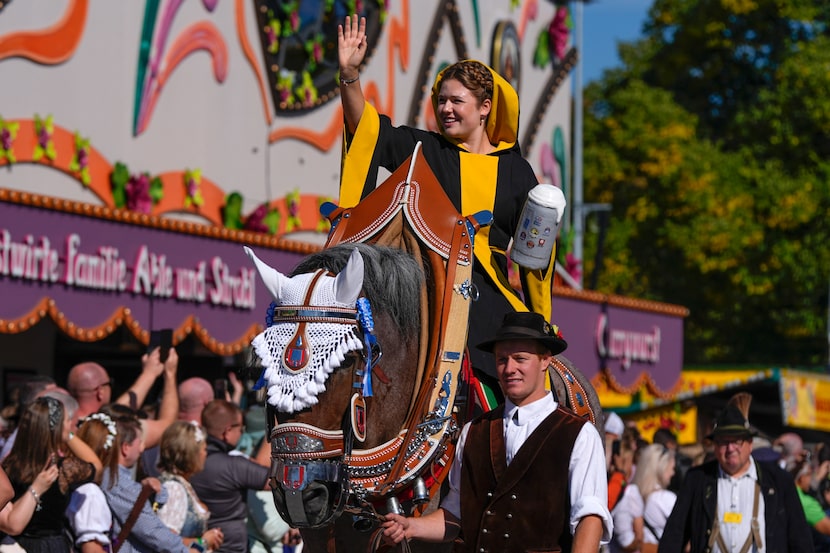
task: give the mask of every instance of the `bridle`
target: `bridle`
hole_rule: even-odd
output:
[[[402,502],[422,503],[429,500],[429,490],[440,481],[439,477],[449,465],[451,454],[449,441],[459,428],[448,412],[446,402],[440,400],[419,422],[416,430],[408,440],[405,428],[394,438],[371,450],[356,450],[354,446],[365,438],[366,416],[364,394],[371,389],[371,374],[388,383],[388,378],[378,362],[382,356],[382,345],[366,336],[374,336],[371,313],[367,303],[359,302],[356,309],[333,309],[307,305],[277,306],[269,309],[274,324],[283,323],[299,324],[324,323],[357,325],[365,347],[351,365],[337,370],[353,370],[353,393],[348,405],[344,406],[343,423],[340,430],[326,430],[301,422],[276,423],[275,412],[269,415],[269,434],[272,452],[271,480],[277,506],[282,517],[294,527],[318,527],[330,524],[345,511],[351,513],[368,528],[372,521],[382,520],[380,512],[399,511]],[[328,497],[328,505],[314,513],[307,512],[303,491],[313,486],[323,486]],[[393,478],[391,473],[401,455],[406,458],[404,472]],[[437,387],[445,398],[454,393],[448,381]],[[317,280],[316,276],[310,283],[309,291]]]
[[[364,333],[363,361],[354,363],[356,391],[345,410],[340,430],[325,430],[300,422],[275,423],[276,417],[269,416],[269,433],[272,449],[272,479],[275,501],[282,517],[294,527],[322,527],[344,512],[352,513],[367,529],[386,512],[401,512],[401,503],[416,505],[429,501],[446,477],[453,457],[458,424],[453,413],[461,377],[463,354],[465,347],[472,275],[473,235],[492,220],[491,212],[481,212],[467,217],[459,215],[421,155],[419,144],[408,161],[355,207],[343,208],[327,203],[320,210],[333,223],[327,245],[363,242],[395,245],[400,238],[419,253],[433,284],[429,292],[429,312],[422,313],[422,342],[419,354],[415,391],[402,428],[391,440],[370,449],[356,449],[366,411],[361,412],[361,401],[377,365],[367,369],[367,361],[373,358]],[[325,496],[329,502],[325,509],[316,509],[303,504],[303,493],[314,500]]]

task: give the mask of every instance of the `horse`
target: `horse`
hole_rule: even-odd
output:
[[[464,217],[456,213],[416,149],[408,165],[400,169],[353,209],[325,207],[333,227],[326,247],[303,261],[286,277],[245,248],[275,301],[268,311],[269,326],[252,343],[264,367],[261,383],[267,385],[269,432],[272,449],[271,480],[275,504],[283,519],[301,530],[307,551],[365,551],[379,539],[378,524],[387,512],[418,514],[435,506],[453,458],[454,441],[468,411],[464,402],[472,372],[464,369],[463,357],[469,302],[476,298],[470,284],[473,237],[490,213]],[[602,424],[601,408],[589,382],[560,355],[553,365],[551,384],[560,402],[589,417],[596,424]],[[433,543],[429,551],[442,550]]]

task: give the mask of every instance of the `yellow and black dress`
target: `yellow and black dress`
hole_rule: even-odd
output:
[[[525,301],[509,285],[507,275],[507,258],[505,252],[514,233],[528,192],[538,183],[530,164],[522,157],[517,141],[518,117],[518,97],[512,87],[494,72],[495,82],[491,111],[487,123],[487,131],[495,150],[487,155],[468,152],[460,145],[440,134],[404,126],[394,127],[388,117],[380,114],[367,102],[354,136],[345,136],[339,203],[340,207],[352,207],[376,187],[379,166],[393,172],[411,155],[417,142],[422,142],[423,155],[455,207],[462,214],[469,215],[484,210],[492,211],[494,219],[492,225],[481,229],[476,235],[474,248],[476,261],[472,280],[479,290],[480,297],[471,307],[468,343],[472,346],[486,339],[499,327],[506,311],[533,310],[551,320],[551,290],[554,254],[546,271],[520,269]],[[491,355],[469,347],[473,366],[495,378],[495,366]]]

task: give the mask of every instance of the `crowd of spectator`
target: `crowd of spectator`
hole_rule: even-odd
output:
[[[240,407],[245,385],[235,377],[230,378],[232,391],[216,399],[213,384],[197,376],[177,383],[178,358],[173,348],[164,362],[156,350],[143,356],[141,373],[127,391],[113,400],[111,375],[99,363],[81,363],[70,370],[64,390],[48,377],[37,375],[18,387],[16,404],[3,408],[2,417],[7,424],[0,437],[0,552],[180,552],[201,551],[274,553],[299,543],[299,534],[278,517],[268,483],[270,448],[266,436],[266,414],[261,402]],[[711,435],[697,444],[680,446],[672,431],[663,427],[645,440],[634,423],[611,413],[606,421],[608,504],[614,523],[613,537],[604,550],[616,553],[650,553],[672,551],[663,536],[675,508],[688,509],[690,489],[683,482],[691,470],[697,479],[708,460],[723,478],[728,466],[725,452],[738,452],[745,442],[755,467],[748,473],[760,481],[765,466],[780,470],[800,507],[797,519],[806,521],[816,553],[830,553],[830,443],[805,444],[795,432],[770,437],[747,425],[746,434]],[[158,378],[164,382],[154,417],[148,418],[141,408]]]
[[[636,425],[612,414],[606,428],[608,462],[609,504],[614,522],[613,537],[604,550],[614,553],[648,553],[674,551],[697,551],[683,538],[676,540],[662,539],[667,522],[680,498],[684,497],[683,513],[674,513],[675,517],[687,516],[690,492],[689,482],[683,487],[684,479],[692,468],[697,467],[694,478],[699,479],[705,464],[714,465],[718,480],[728,480],[726,451],[734,451],[746,444],[751,478],[762,481],[763,477],[755,470],[763,471],[765,467],[783,479],[783,489],[776,490],[778,497],[787,496],[790,487],[800,502],[795,525],[797,535],[798,522],[804,518],[811,529],[812,546],[815,553],[830,553],[830,444],[818,443],[808,447],[797,433],[789,432],[776,436],[769,436],[749,425],[745,435],[733,433],[724,437],[713,434],[700,441],[680,447],[673,432],[665,428],[660,429],[648,440],[644,439]],[[736,516],[748,524],[751,514],[751,501],[748,510],[717,514],[721,525],[728,526],[729,516]],[[810,551],[803,545],[793,548],[792,543],[783,551]],[[708,544],[708,551],[722,551],[718,544]],[[783,528],[789,523],[780,518],[775,524]],[[686,529],[695,524],[686,519]],[[690,487],[706,487],[699,482]],[[711,534],[703,531],[704,538]],[[766,508],[773,509],[771,502]]]
[[[36,375],[14,390],[16,401],[2,409],[3,430],[0,436],[0,552],[58,553],[167,552],[186,553],[196,551],[277,553],[283,551],[283,544],[301,548],[299,533],[281,520],[274,506],[268,482],[271,448],[265,436],[265,413],[260,403],[243,409],[245,386],[233,373],[229,377],[231,390],[216,398],[213,384],[198,376],[177,382],[179,359],[173,347],[164,358],[158,348],[142,356],[142,370],[132,385],[121,395],[113,399],[112,378],[104,366],[94,362],[79,363],[69,371],[64,389],[47,376]],[[157,404],[151,407],[144,404],[158,379],[164,383]],[[249,420],[255,428],[249,433],[245,426]]]

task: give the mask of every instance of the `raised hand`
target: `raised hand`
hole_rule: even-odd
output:
[[[151,352],[147,353],[142,356],[142,371],[152,376],[153,380],[162,374],[165,365],[160,360],[160,350],[157,346]]]
[[[171,346],[168,355],[167,360],[163,364],[163,368],[165,372],[172,376],[174,381],[177,373],[179,357],[175,348]]]
[[[343,24],[338,26],[338,50],[340,78],[344,80],[350,80],[358,77],[360,67],[365,57],[367,49],[366,32],[366,18],[354,14],[346,17]]]

